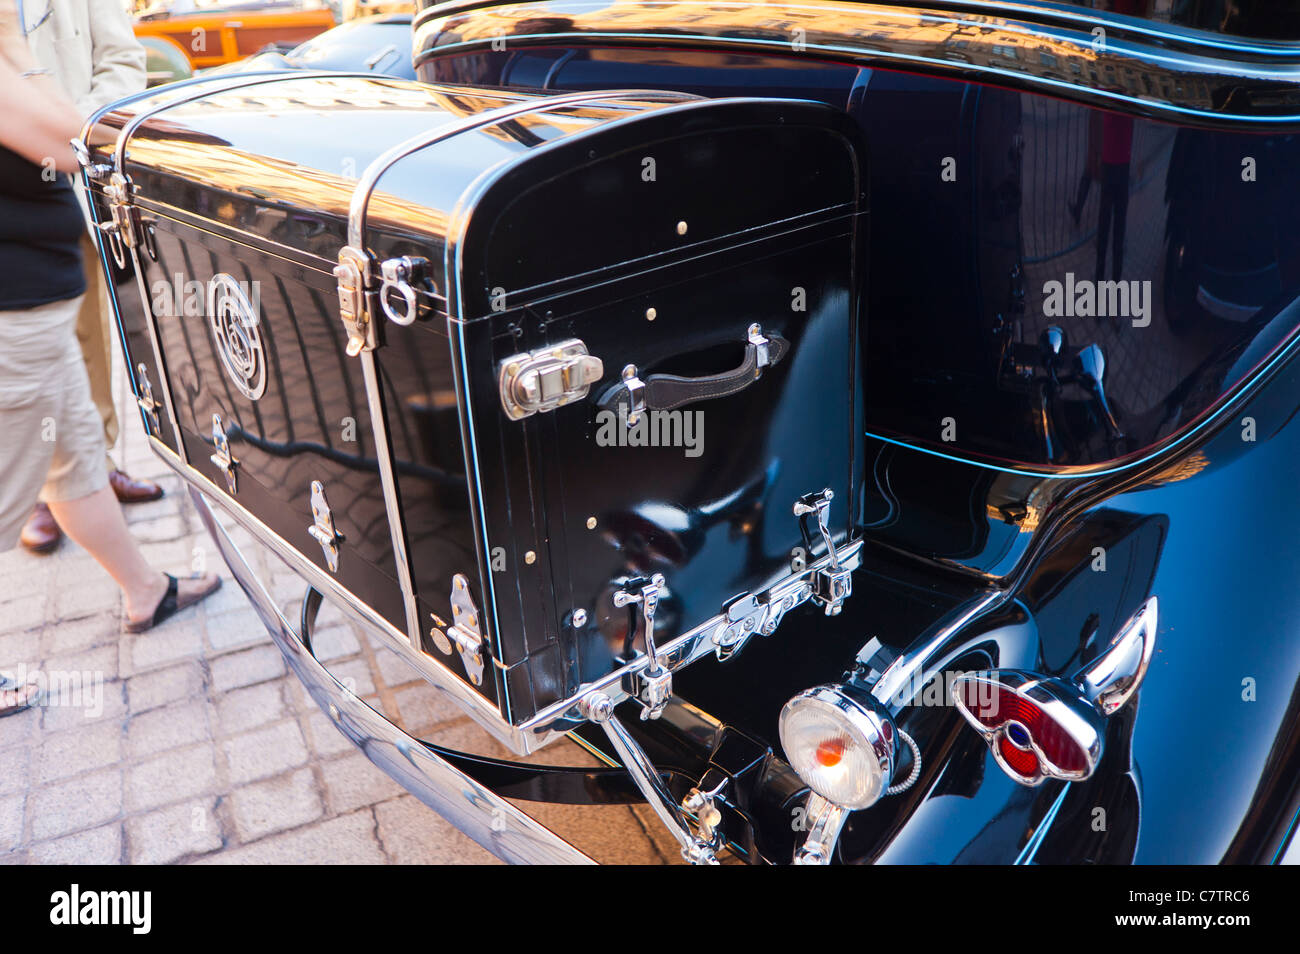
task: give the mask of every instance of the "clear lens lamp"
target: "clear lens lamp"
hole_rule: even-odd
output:
[[[782,709],[779,725],[780,739],[790,766],[811,789],[826,800],[849,810],[866,809],[877,801],[890,783],[894,772],[897,732],[889,716],[869,697],[860,696],[838,685],[827,685],[804,691],[791,699]]]

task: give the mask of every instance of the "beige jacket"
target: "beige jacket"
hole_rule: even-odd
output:
[[[52,72],[82,114],[87,116],[99,107],[145,89],[147,81],[145,50],[134,36],[131,18],[126,11],[124,0],[22,0],[22,12],[30,46],[39,64]]]

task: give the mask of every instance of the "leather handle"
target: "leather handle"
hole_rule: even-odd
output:
[[[761,378],[764,369],[778,364],[789,350],[789,341],[776,334],[764,335],[758,325],[752,325],[749,330],[744,359],[736,369],[717,374],[695,377],[661,374],[651,375],[642,382],[636,379],[635,367],[630,365],[624,370],[623,380],[605,392],[598,401],[599,408],[614,410],[619,404],[630,404],[631,420],[643,410],[670,410],[701,401],[728,396],[739,392]]]

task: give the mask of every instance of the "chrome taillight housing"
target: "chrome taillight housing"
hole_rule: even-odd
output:
[[[1075,782],[1092,776],[1103,750],[1106,717],[1124,706],[1142,683],[1152,658],[1158,621],[1158,600],[1152,596],[1124,625],[1101,654],[1069,679],[1050,678],[1031,672],[1008,670],[963,674],[952,681],[952,699],[964,718],[984,737],[1000,767],[1017,782],[1034,787],[1049,777]]]

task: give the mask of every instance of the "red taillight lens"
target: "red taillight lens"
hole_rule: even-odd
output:
[[[1063,728],[1030,699],[1002,685],[987,681],[969,680],[961,686],[961,698],[966,708],[978,722],[991,730],[1000,728],[1010,721],[1018,722],[1026,728],[1036,746],[1051,763],[1066,773],[1085,773],[1088,768],[1087,756]],[[999,750],[1013,770],[1031,777],[1040,768],[1034,754],[1015,747],[1003,737]],[[1007,755],[1008,750],[1016,753],[1015,761]],[[1029,765],[1029,771],[1021,771],[1020,764]]]
[[[1027,778],[1032,778],[1039,772],[1040,768],[1039,760],[1033,752],[1020,749],[1011,743],[1009,739],[1004,737],[999,740],[999,750],[1003,758],[1012,769]]]

